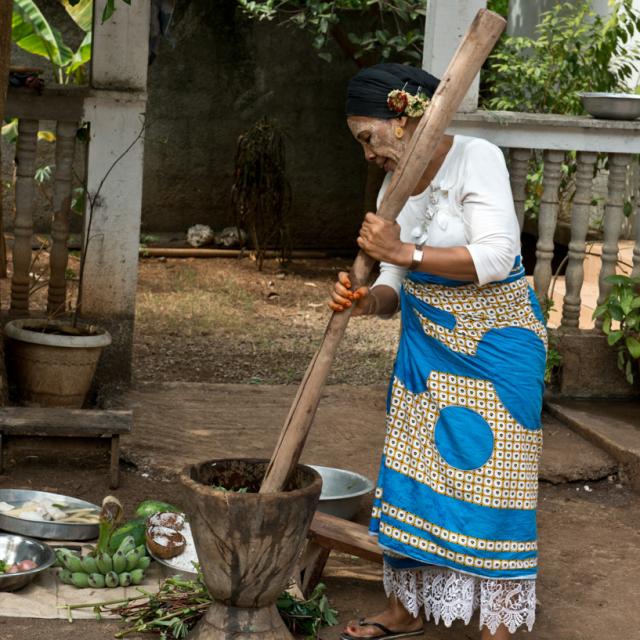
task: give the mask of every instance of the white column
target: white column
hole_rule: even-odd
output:
[[[150,0],[134,0],[130,7],[121,1],[116,0],[116,12],[104,23],[100,22],[106,0],[94,0],[94,14],[93,49],[91,67],[91,86],[96,89],[117,90],[130,90],[146,91],[147,81],[149,28],[150,20]]]
[[[439,78],[444,73],[460,42],[477,13],[479,9],[486,7],[486,0],[428,0],[427,7],[425,33],[425,40],[423,54],[423,68]],[[477,109],[479,93],[479,74],[463,100],[459,109],[460,112],[471,112]]]
[[[114,337],[113,343],[106,352],[98,373],[98,385],[129,381],[130,373],[141,214],[144,136],[140,136],[145,114],[150,10],[150,0],[135,0],[130,7],[123,2],[117,2],[114,15],[103,24],[100,19],[106,0],[95,0],[91,94],[85,102],[85,118],[90,124],[90,140],[87,159],[87,187],[89,195],[95,200],[89,229],[89,215],[85,216],[85,236],[89,243],[85,263],[85,278],[82,315],[106,326]]]
[[[116,314],[133,314],[135,305],[142,191],[143,161],[143,137],[139,137],[144,121],[145,100],[105,92],[98,92],[85,101],[85,117],[90,123],[90,139],[87,161],[88,165],[87,188],[89,197],[95,201],[89,229],[90,206],[87,207],[85,230],[87,246],[85,261],[85,282],[82,309],[83,314],[94,317]]]

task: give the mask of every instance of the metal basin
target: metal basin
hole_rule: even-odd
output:
[[[27,585],[40,573],[50,567],[55,561],[55,555],[52,549],[45,543],[18,535],[0,534],[0,559],[10,565],[29,559],[38,565],[35,569],[11,574],[0,574],[0,591],[14,591]]]
[[[99,524],[79,524],[40,520],[29,520],[0,513],[0,530],[6,531],[26,536],[46,539],[61,540],[91,540],[98,537],[99,531]],[[76,508],[91,508],[100,514],[100,507],[91,503],[71,497],[53,493],[30,490],[2,489],[0,493],[0,500],[16,506],[31,500],[50,500],[56,503],[70,506]]]
[[[640,117],[640,95],[629,94],[594,92],[592,93],[584,92],[579,94],[583,106],[586,111],[594,117],[603,119],[626,120],[633,120]]]
[[[353,519],[359,510],[362,497],[373,490],[374,486],[373,482],[363,475],[344,469],[313,465],[307,465],[314,469],[321,475],[323,482],[318,511],[346,519]]]

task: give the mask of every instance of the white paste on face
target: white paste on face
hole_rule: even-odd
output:
[[[360,116],[350,116],[346,121],[354,137],[363,147],[365,159],[388,171],[394,170],[404,151],[408,135],[400,139],[396,137],[394,131],[398,124],[396,119],[387,120]]]

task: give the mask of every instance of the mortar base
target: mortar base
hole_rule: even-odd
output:
[[[285,626],[275,604],[260,608],[244,608],[228,606],[214,601],[193,631],[187,636],[187,640],[295,640],[292,635]]]

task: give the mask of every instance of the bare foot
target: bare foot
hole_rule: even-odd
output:
[[[379,623],[391,631],[399,633],[406,633],[421,630],[423,625],[421,618],[415,618],[402,607],[395,605],[378,614],[366,617],[364,621]],[[379,628],[372,625],[365,625],[361,626],[357,621],[350,621],[345,628],[345,632],[351,636],[357,638],[382,638],[386,634]]]

